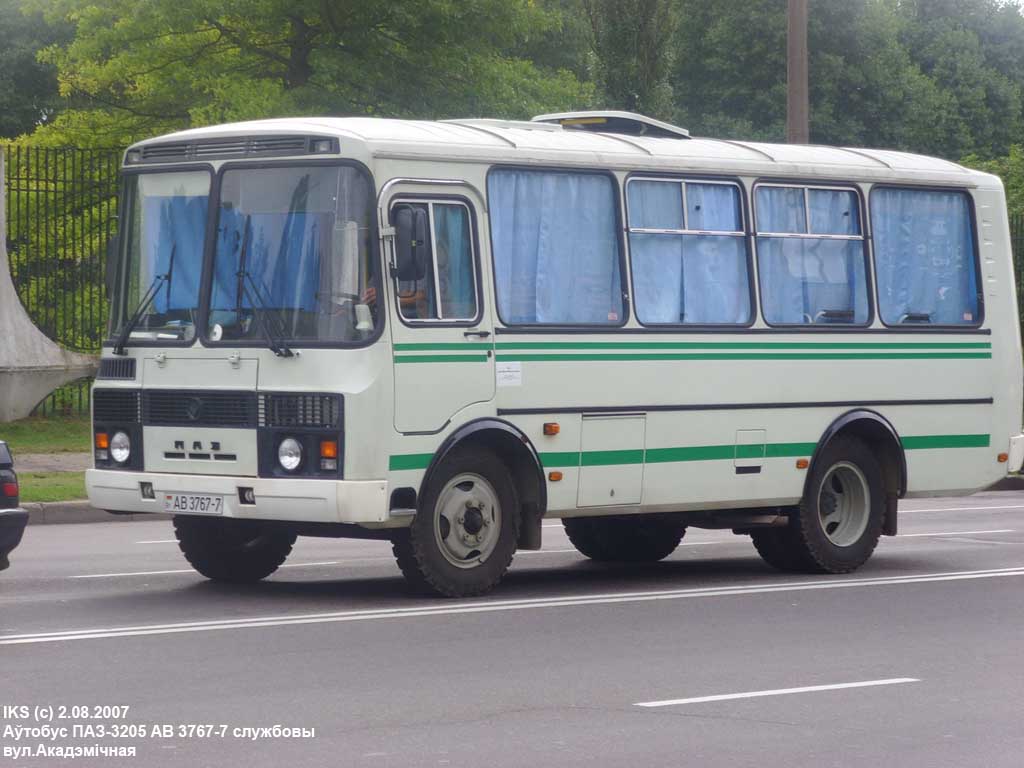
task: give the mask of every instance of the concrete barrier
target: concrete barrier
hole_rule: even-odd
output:
[[[34,324],[23,307],[13,283],[6,246],[6,222],[5,185],[0,183],[0,229],[5,236],[0,238],[0,423],[26,417],[38,403],[57,387],[96,373],[97,357],[67,351],[44,335]],[[5,174],[3,153],[0,153],[0,182]]]

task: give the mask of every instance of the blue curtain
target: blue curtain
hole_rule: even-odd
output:
[[[169,274],[169,281],[163,284],[153,303],[153,312],[165,315],[169,310],[192,309],[197,308],[202,268],[208,204],[208,196],[145,196],[142,201],[143,230],[140,241],[148,248],[146,257],[151,281],[159,274]]]
[[[751,313],[745,239],[741,237],[706,235],[631,233],[630,244],[634,294],[638,319],[645,324],[741,324],[749,321]],[[686,229],[730,232],[743,230],[738,189],[728,185],[686,183]],[[682,228],[682,197],[679,182],[631,182],[629,186],[630,227]],[[678,219],[673,224],[670,213],[674,211]]]
[[[979,321],[973,230],[968,208],[968,198],[964,193],[881,188],[871,193],[871,209],[880,312],[884,323],[899,324],[908,314],[929,316],[928,323],[940,325],[975,324]]]
[[[684,230],[682,195],[682,185],[678,182],[644,181],[629,181],[627,188],[629,224],[633,228]]]
[[[864,324],[868,318],[867,289],[862,240],[826,240],[815,238],[783,238],[757,237],[762,310],[766,321],[772,324],[835,323]],[[833,314],[827,317],[826,312],[852,314]]]
[[[756,214],[757,230],[761,232],[782,233],[807,233],[807,228],[804,189],[795,187],[775,187],[761,186],[756,188]]]
[[[813,237],[787,238],[758,236],[757,241],[762,310],[767,322],[774,324],[837,323],[864,324],[869,319],[863,240],[831,240]],[[758,231],[765,232],[808,234],[803,187],[759,187],[756,196]],[[809,193],[812,234],[860,235],[860,226],[856,195],[848,191],[811,189]]]
[[[435,216],[435,239],[437,247],[438,282],[440,286],[442,311],[445,318],[465,319],[476,316],[475,287],[473,280],[471,240],[467,210],[463,206],[435,204],[433,208]]]
[[[735,232],[743,231],[742,214],[740,203],[739,190],[734,185],[686,183],[687,212],[687,230]]]
[[[683,286],[684,240],[689,239],[679,235],[632,233],[630,237],[630,246],[634,297],[638,321],[644,324],[678,324],[683,322]]]
[[[811,234],[843,235],[859,235],[861,231],[859,216],[859,208],[856,195],[853,191],[810,189],[809,194]]]
[[[245,267],[270,307],[313,311],[317,310],[322,248],[323,214],[299,212],[252,214],[249,218],[248,246]],[[218,229],[214,287],[211,308],[217,310],[231,310],[239,306],[251,309],[252,303],[245,294],[239,295],[237,287],[241,250],[245,237],[246,215],[233,208],[222,208]]]
[[[495,170],[489,175],[488,188],[498,307],[503,322],[514,324],[619,324],[623,310],[614,193],[612,181],[604,175],[508,170]]]

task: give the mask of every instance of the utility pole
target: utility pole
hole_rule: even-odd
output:
[[[807,41],[808,7],[808,0],[788,0],[787,71],[787,142],[808,144],[809,138],[808,52]]]

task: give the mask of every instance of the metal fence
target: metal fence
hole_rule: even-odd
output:
[[[11,145],[4,148],[5,172],[6,240],[14,285],[33,322],[50,338],[71,350],[98,353],[103,338],[108,310],[103,286],[108,242],[116,230],[119,151],[32,147]],[[37,413],[87,413],[89,406],[88,381],[63,387],[45,399],[36,409]]]

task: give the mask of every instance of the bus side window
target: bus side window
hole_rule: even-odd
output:
[[[922,324],[927,325],[977,325],[981,320],[974,233],[968,194],[958,191],[910,189],[879,187],[871,192],[871,209],[880,315],[886,325]]]
[[[870,320],[865,246],[858,195],[853,189],[759,184],[755,189],[756,242],[763,316],[770,325],[866,325]]]
[[[475,266],[469,208],[465,204],[454,202],[402,202],[401,206],[421,208],[428,216],[432,256],[423,279],[416,281],[396,281],[399,309],[403,318],[412,321],[471,321],[477,317]]]

